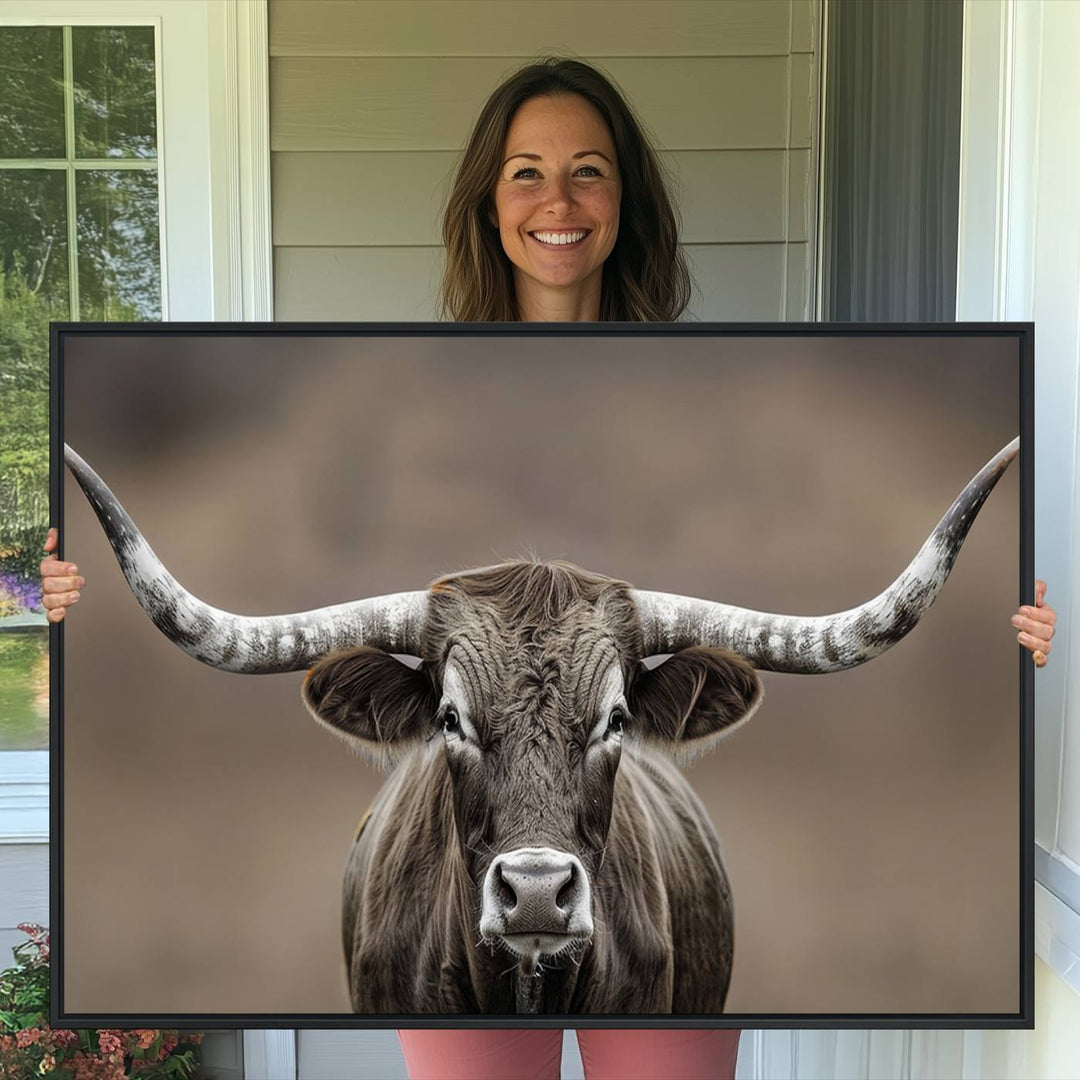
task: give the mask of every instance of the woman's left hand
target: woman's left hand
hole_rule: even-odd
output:
[[[1056,621],[1056,613],[1053,608],[1045,604],[1044,599],[1047,587],[1045,581],[1037,580],[1035,592],[1035,607],[1021,606],[1011,620],[1013,626],[1019,629],[1017,641],[1032,652],[1034,661],[1037,667],[1044,667],[1052,647],[1050,641],[1054,634],[1054,625]]]

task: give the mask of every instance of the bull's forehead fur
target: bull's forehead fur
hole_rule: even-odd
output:
[[[599,693],[605,672],[616,662],[627,678],[643,651],[641,626],[628,584],[566,563],[521,561],[447,576],[433,584],[422,651],[441,681],[448,659],[460,670],[470,701],[483,708],[488,725],[508,722],[525,708],[532,714],[566,719],[579,714]]]

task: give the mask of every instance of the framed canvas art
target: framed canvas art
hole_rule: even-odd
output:
[[[437,1026],[1023,1027],[1032,1024],[1032,666],[1008,619],[1032,598],[1033,338],[1031,325],[53,324],[53,509],[66,558],[87,579],[82,601],[52,633],[53,1019],[62,1026],[316,1027]]]

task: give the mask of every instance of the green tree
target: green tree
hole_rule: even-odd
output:
[[[74,115],[74,147],[64,146],[65,80],[62,27],[0,27],[0,159],[64,159],[69,149],[81,160],[100,159],[102,168],[76,170],[74,174],[78,252],[79,311],[71,311],[67,168],[5,168],[0,160],[0,552],[5,571],[36,575],[41,536],[48,523],[49,439],[49,320],[137,321],[160,318],[158,194],[156,169],[115,169],[103,163],[115,159],[152,159],[157,155],[153,29],[149,27],[73,27],[71,80]]]
[[[74,145],[67,147],[64,134],[65,82],[62,27],[0,27],[0,269],[9,274],[17,268],[32,292],[58,307],[53,317],[105,321],[153,320],[161,317],[159,272],[158,179],[156,167],[156,107],[154,33],[152,27],[72,27],[71,78]],[[79,310],[69,310],[68,172],[65,168],[5,169],[2,159],[62,161],[69,150],[75,161],[100,163],[100,167],[77,169],[74,176],[78,249]],[[150,162],[150,168],[110,168],[108,162]]]
[[[33,290],[19,271],[21,260],[16,259],[13,270],[0,273],[0,417],[0,544],[6,569],[32,573],[38,558],[34,536],[48,525],[49,435],[49,319],[56,316],[54,305]]]

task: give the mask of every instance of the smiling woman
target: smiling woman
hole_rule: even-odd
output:
[[[678,243],[679,219],[667,192],[664,170],[639,121],[612,83],[593,67],[575,60],[552,59],[523,68],[499,86],[484,105],[462,157],[442,223],[446,260],[442,289],[442,315],[455,321],[674,321],[681,316],[690,299],[690,275]]]

